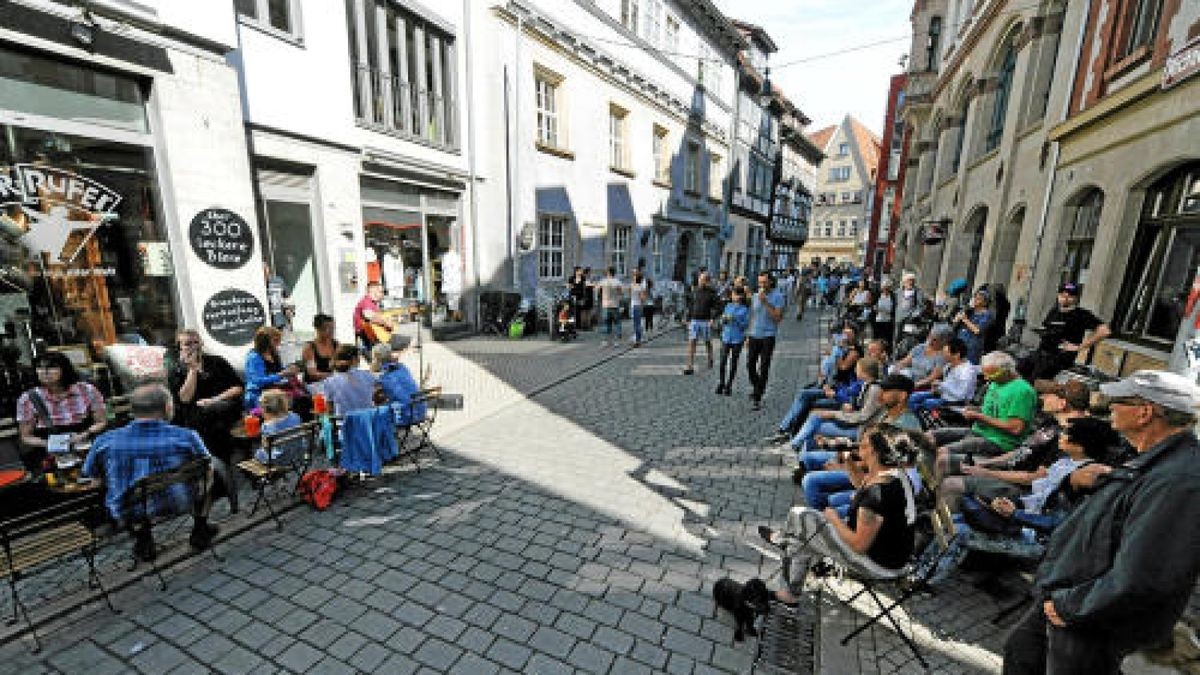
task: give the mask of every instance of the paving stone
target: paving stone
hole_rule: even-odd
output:
[[[210,663],[213,669],[219,672],[234,675],[253,673],[262,669],[264,662],[256,653],[239,646],[232,646],[226,651],[218,653],[196,654],[201,661]]]
[[[441,672],[445,672],[458,658],[464,652],[457,647],[437,638],[430,638],[423,643],[412,656],[415,660]]]
[[[353,653],[346,661],[354,667],[365,672],[376,672],[380,665],[388,658],[391,653],[388,649],[381,645],[373,642],[367,642]],[[335,655],[343,649],[331,649],[330,653]],[[345,647],[354,640],[348,640]]]
[[[581,640],[590,640],[596,628],[597,624],[581,616],[568,613],[562,613],[556,621],[555,626],[563,631],[572,635]]]
[[[624,655],[628,653],[632,647],[635,639],[629,634],[607,626],[599,626],[592,638],[594,643],[615,654],[620,655]]]
[[[525,642],[533,634],[537,627],[535,623],[516,615],[506,615],[499,618],[492,628],[494,632],[516,642]]]
[[[555,659],[545,654],[538,653],[533,655],[530,659],[526,667],[528,673],[535,673],[539,675],[569,675],[574,672],[571,666],[561,661]]]
[[[535,632],[528,641],[529,646],[537,650],[561,659],[567,657],[576,642],[575,638],[563,632],[551,627],[541,626]]]
[[[457,675],[492,675],[500,671],[500,666],[475,654],[468,653],[461,657],[451,668],[448,672]]]
[[[585,672],[592,673],[606,673],[615,657],[612,653],[590,644],[581,642],[576,644],[566,661]]]
[[[485,653],[488,658],[506,667],[516,670],[521,670],[532,655],[532,650],[505,637],[498,637]]]
[[[663,647],[671,651],[678,652],[700,662],[706,662],[711,658],[712,646],[711,642],[694,634],[672,627],[667,629],[662,642]]]
[[[303,642],[296,642],[274,658],[277,663],[297,672],[305,672],[323,658],[324,654],[315,648]]]

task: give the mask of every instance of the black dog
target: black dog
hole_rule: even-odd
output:
[[[765,584],[760,578],[754,578],[742,585],[728,577],[717,580],[713,588],[713,597],[717,606],[731,612],[735,618],[736,626],[733,640],[738,643],[744,639],[744,633],[757,638],[758,633],[754,626],[756,615],[766,615],[768,608],[769,594]]]

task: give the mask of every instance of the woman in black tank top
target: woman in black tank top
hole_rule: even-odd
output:
[[[333,317],[323,314],[319,314],[314,317],[313,325],[316,332],[315,339],[306,343],[304,347],[302,357],[305,367],[303,380],[307,383],[313,383],[321,381],[333,375],[332,361],[339,344],[333,337],[335,326]]]

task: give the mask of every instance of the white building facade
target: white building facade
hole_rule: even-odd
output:
[[[740,42],[732,26],[707,0],[681,1],[650,0],[542,1],[472,4],[473,24],[480,27],[472,51],[475,76],[471,100],[480,111],[475,159],[480,180],[479,274],[484,288],[519,291],[525,298],[558,291],[577,265],[598,273],[611,266],[624,278],[640,265],[656,283],[687,279],[701,265],[713,266],[718,255],[723,181],[728,165],[733,106],[733,61]]]

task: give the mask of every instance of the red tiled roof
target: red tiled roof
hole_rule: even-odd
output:
[[[807,134],[808,139],[818,148],[825,152],[829,141],[837,129],[837,125],[831,125],[814,132]]]
[[[872,172],[878,168],[881,152],[881,139],[856,119],[852,116],[847,116],[846,120],[865,165],[867,171]]]

